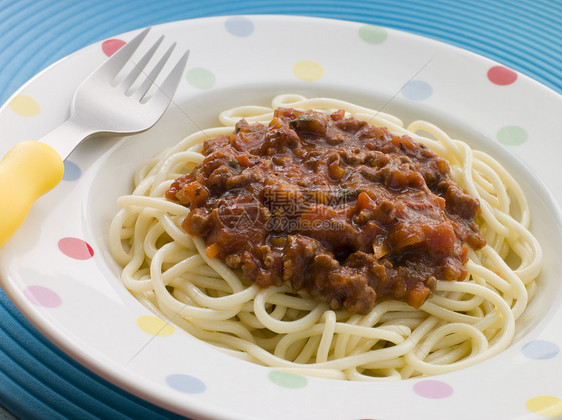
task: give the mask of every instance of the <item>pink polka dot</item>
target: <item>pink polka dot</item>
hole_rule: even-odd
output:
[[[80,239],[71,237],[66,237],[58,240],[58,246],[61,252],[67,256],[74,259],[82,260],[86,260],[94,256],[94,252],[91,246],[86,242]]]
[[[125,41],[123,41],[119,39],[111,39],[104,41],[102,44],[102,52],[109,57],[111,56],[124,45],[125,45]]]
[[[62,300],[58,294],[49,288],[37,285],[32,285],[25,288],[23,292],[25,297],[32,303],[35,305],[40,306],[51,308],[57,307],[61,305]]]
[[[416,393],[421,396],[426,398],[437,399],[445,398],[450,396],[454,392],[451,386],[443,382],[434,380],[425,380],[416,383],[413,388]]]
[[[501,66],[494,66],[489,69],[487,75],[488,79],[493,83],[497,85],[509,85],[515,82],[517,78],[517,73],[509,68]]]

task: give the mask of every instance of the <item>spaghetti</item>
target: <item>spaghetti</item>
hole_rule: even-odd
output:
[[[335,99],[309,98],[288,94],[274,98],[271,107],[248,106],[231,109],[220,114],[221,126],[192,134],[177,145],[152,159],[136,172],[134,193],[117,199],[121,209],[113,219],[110,229],[110,249],[115,259],[123,268],[121,277],[125,286],[139,301],[195,336],[234,356],[257,363],[301,374],[349,380],[386,380],[440,374],[473,365],[504,350],[514,337],[515,323],[534,294],[543,251],[529,230],[530,214],[525,197],[514,179],[489,155],[472,149],[464,142],[452,139],[436,126],[424,121],[415,121],[404,129],[402,121],[394,116]],[[190,209],[163,198],[174,180],[190,172],[203,161],[202,148],[204,141],[219,135],[228,135],[240,119],[268,124],[278,107],[327,112],[342,109],[349,115],[374,126],[385,127],[396,135],[408,135],[431,150],[449,163],[452,178],[466,192],[480,201],[481,212],[477,221],[487,245],[476,251],[469,249],[466,281],[437,281],[435,292],[418,310],[403,302],[390,300],[380,301],[366,315],[331,309],[328,304],[314,300],[306,291],[293,292],[289,285],[273,286],[264,289],[247,281],[210,253],[201,237],[187,235],[181,226]]]

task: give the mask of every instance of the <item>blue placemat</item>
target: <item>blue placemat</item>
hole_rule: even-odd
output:
[[[239,14],[288,14],[343,19],[395,28],[443,41],[486,56],[529,76],[560,93],[562,89],[562,3],[558,0],[481,1],[467,0],[452,1],[394,0],[377,1],[293,0],[283,2],[267,0],[194,0],[190,1],[174,0],[150,1],[136,0],[62,1],[0,0],[0,103],[4,103],[21,85],[51,63],[93,42],[141,27],[177,20],[209,16]],[[0,403],[19,418],[175,418],[172,414],[132,396],[93,374],[60,351],[39,333],[17,310],[2,291],[0,291]],[[10,415],[0,408],[0,420]]]

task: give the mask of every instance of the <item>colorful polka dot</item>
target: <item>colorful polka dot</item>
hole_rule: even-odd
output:
[[[294,389],[298,388],[302,388],[306,386],[308,381],[307,381],[306,377],[299,375],[287,372],[279,371],[271,371],[268,376],[271,381],[277,385],[286,388],[290,388]]]
[[[59,250],[68,257],[79,260],[86,260],[92,258],[94,254],[94,250],[92,248],[88,243],[83,240],[77,238],[71,237],[66,237],[59,240],[58,243]]]
[[[323,75],[324,71],[322,67],[319,63],[312,61],[307,60],[303,60],[295,64],[293,68],[293,72],[297,78],[301,79],[301,80],[310,82],[319,80]]]
[[[509,85],[515,82],[517,78],[517,73],[509,68],[501,66],[494,66],[489,69],[487,73],[488,79],[493,83],[497,85],[506,86],[504,85]]]
[[[197,68],[192,68],[187,71],[186,75],[188,83],[193,86],[200,89],[210,89],[215,85],[216,81],[215,75],[209,70],[204,68],[199,67]]]
[[[80,178],[81,174],[81,170],[80,167],[71,161],[65,159],[64,164],[64,174],[62,179],[66,181],[74,181]]]
[[[234,16],[229,18],[225,22],[225,27],[229,33],[235,36],[242,37],[246,37],[252,34],[254,30],[254,26],[252,21],[246,17],[238,16]]]
[[[404,85],[401,91],[401,94],[408,99],[417,101],[422,100],[428,99],[432,95],[433,91],[432,86],[428,83],[424,81],[418,80],[413,80]]]
[[[497,139],[502,143],[508,145],[520,145],[527,141],[528,135],[527,131],[523,127],[512,125],[508,125],[510,126],[505,126],[499,129],[496,134]]]
[[[139,328],[150,335],[164,337],[172,335],[175,331],[173,327],[168,323],[161,319],[155,316],[149,315],[138,317],[137,324]]]
[[[413,387],[414,391],[419,395],[426,398],[435,399],[440,399],[449,397],[453,392],[453,390],[451,386],[441,381],[433,380],[425,380],[416,383]]]
[[[364,25],[359,28],[358,32],[360,39],[367,43],[375,45],[383,43],[387,39],[388,35],[387,30],[382,27],[371,25]]]
[[[118,39],[110,39],[105,41],[104,41],[101,46],[103,51],[105,55],[109,57],[111,56],[124,45],[125,45],[125,41]]]
[[[9,106],[13,111],[22,116],[31,117],[37,115],[40,111],[40,106],[38,102],[30,96],[21,94],[16,96],[9,102]]]
[[[534,340],[524,345],[522,349],[522,354],[531,359],[538,360],[544,360],[553,358],[559,354],[560,350],[557,344],[549,341],[543,340]]]
[[[562,415],[562,399],[558,397],[554,396],[537,396],[527,400],[525,405],[528,410],[533,413],[538,414],[547,418],[560,418]]]
[[[179,374],[172,374],[165,378],[166,383],[172,388],[178,391],[191,394],[202,393],[206,390],[206,386],[204,382],[197,378],[189,375]]]
[[[23,292],[25,297],[32,303],[35,305],[50,308],[58,307],[62,304],[62,300],[58,294],[52,290],[46,287],[37,285],[33,285],[25,288]]]

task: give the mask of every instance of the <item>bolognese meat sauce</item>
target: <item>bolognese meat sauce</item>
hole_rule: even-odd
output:
[[[262,287],[288,282],[294,291],[306,290],[315,298],[329,303],[330,307],[365,314],[372,309],[377,299],[389,298],[404,301],[417,308],[434,292],[437,280],[463,280],[466,276],[467,249],[465,243],[477,250],[486,244],[474,220],[479,211],[479,202],[465,193],[450,177],[448,163],[408,136],[396,136],[384,128],[377,128],[355,118],[347,118],[342,110],[330,114],[279,108],[268,126],[240,120],[231,135],[223,135],[205,142],[203,149],[205,160],[190,173],[176,180],[167,193],[167,198],[188,206],[191,210],[182,225],[185,231],[206,240],[208,255],[218,257],[233,269],[240,269],[245,279]]]

